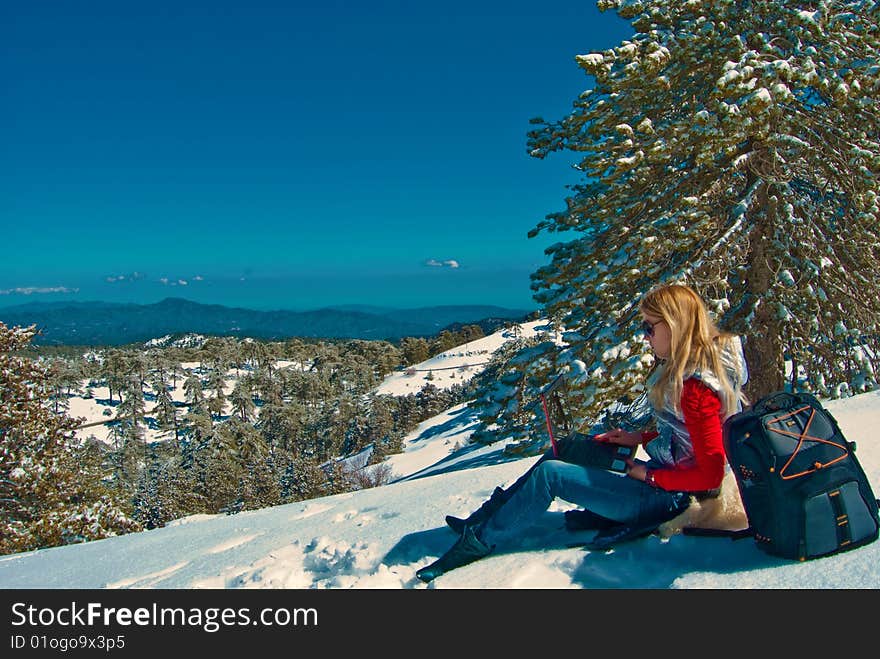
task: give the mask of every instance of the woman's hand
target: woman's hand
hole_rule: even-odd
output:
[[[637,463],[631,458],[627,458],[625,461],[628,467],[626,475],[637,480],[645,481],[646,477],[647,467],[644,463]]]
[[[626,431],[620,428],[616,428],[607,432],[598,434],[593,437],[596,441],[608,442],[624,446],[638,446],[641,442],[642,436],[640,432],[636,432]]]

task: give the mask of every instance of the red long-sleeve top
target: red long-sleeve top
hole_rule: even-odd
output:
[[[654,481],[657,486],[667,490],[694,491],[710,490],[719,487],[724,475],[725,457],[722,438],[722,404],[717,394],[702,382],[693,377],[684,382],[682,391],[681,404],[684,420],[694,450],[694,462],[692,466],[679,468],[671,467],[653,470]],[[643,441],[647,442],[656,437],[657,432],[643,433]]]

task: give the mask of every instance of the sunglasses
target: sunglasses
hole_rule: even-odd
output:
[[[654,327],[658,324],[664,322],[662,318],[654,323],[652,323],[646,320],[643,320],[641,327],[642,332],[648,337],[652,337],[654,334]]]

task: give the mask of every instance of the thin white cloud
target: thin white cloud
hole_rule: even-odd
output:
[[[136,271],[128,274],[114,275],[105,276],[104,279],[107,283],[120,283],[140,280],[146,278],[145,274]]]
[[[204,277],[200,275],[196,275],[190,279],[179,278],[159,277],[158,282],[165,286],[189,286],[190,281],[199,282],[204,281]]]
[[[42,294],[65,293],[78,293],[80,288],[72,288],[59,286],[57,287],[19,287],[8,289],[0,289],[0,295],[11,295],[16,294],[25,295]]]
[[[426,266],[431,267],[448,268],[455,269],[460,267],[459,261],[455,260],[449,259],[441,261],[436,259],[428,259],[425,263]]]

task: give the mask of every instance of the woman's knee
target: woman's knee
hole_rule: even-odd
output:
[[[536,465],[534,475],[537,480],[548,485],[551,489],[555,489],[554,486],[560,482],[566,472],[571,470],[572,465],[559,460],[546,460]]]

